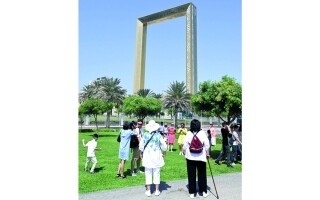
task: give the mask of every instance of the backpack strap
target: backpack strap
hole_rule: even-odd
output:
[[[195,133],[193,132],[192,131],[193,135],[194,138],[198,133],[198,132]]]
[[[144,147],[143,151],[144,151],[146,147],[151,140],[153,136],[154,134],[155,136],[156,131],[153,131],[155,132],[151,132],[153,133],[151,137],[147,142]]]

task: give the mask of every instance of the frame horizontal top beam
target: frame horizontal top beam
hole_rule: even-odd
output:
[[[187,11],[187,10],[191,5],[194,6],[192,3],[188,3],[177,7],[165,10],[149,15],[139,18],[137,19],[145,25],[148,25],[171,19],[178,17],[185,16],[185,14]]]

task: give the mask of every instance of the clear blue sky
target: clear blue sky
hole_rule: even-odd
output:
[[[79,91],[91,81],[103,76],[121,79],[120,85],[127,90],[128,94],[133,94],[133,80],[136,32],[136,22],[138,18],[187,3],[191,2],[197,7],[197,47],[198,85],[202,82],[208,80],[220,80],[223,75],[231,76],[241,83],[241,5],[241,0],[213,0],[209,1],[199,0],[192,1],[170,0],[156,0],[150,1],[134,0],[97,0],[93,1],[79,0]],[[163,93],[173,81],[185,81],[186,52],[185,16],[173,19],[148,26],[146,54],[146,64],[145,87],[157,93]]]

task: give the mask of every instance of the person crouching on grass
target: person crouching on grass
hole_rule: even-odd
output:
[[[90,172],[92,175],[94,172],[95,167],[97,163],[97,160],[95,154],[95,150],[100,150],[103,148],[97,148],[97,141],[99,136],[97,135],[99,134],[93,134],[93,139],[86,144],[84,139],[82,139],[83,146],[86,147],[87,147],[87,156],[84,170],[87,171],[87,167],[89,162],[93,162]]]
[[[152,182],[155,184],[155,197],[160,195],[159,187],[160,181],[160,168],[165,165],[163,157],[167,148],[167,144],[166,144],[165,140],[158,131],[157,131],[160,125],[153,120],[150,120],[148,124],[144,128],[148,131],[144,133],[139,145],[139,149],[141,150],[142,154],[142,164],[145,168],[145,172],[146,190],[145,195],[149,197],[151,196],[151,191],[150,189]]]

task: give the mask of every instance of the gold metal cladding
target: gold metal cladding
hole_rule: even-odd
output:
[[[186,16],[186,84],[187,92],[193,94],[197,92],[197,46],[196,7],[192,3],[188,3],[183,5],[162,11],[149,15],[137,19],[136,42],[135,62],[134,79],[134,85],[133,92],[136,93],[139,89],[144,89],[145,73],[146,44],[147,32],[147,27],[148,25],[172,19],[183,16]]]

